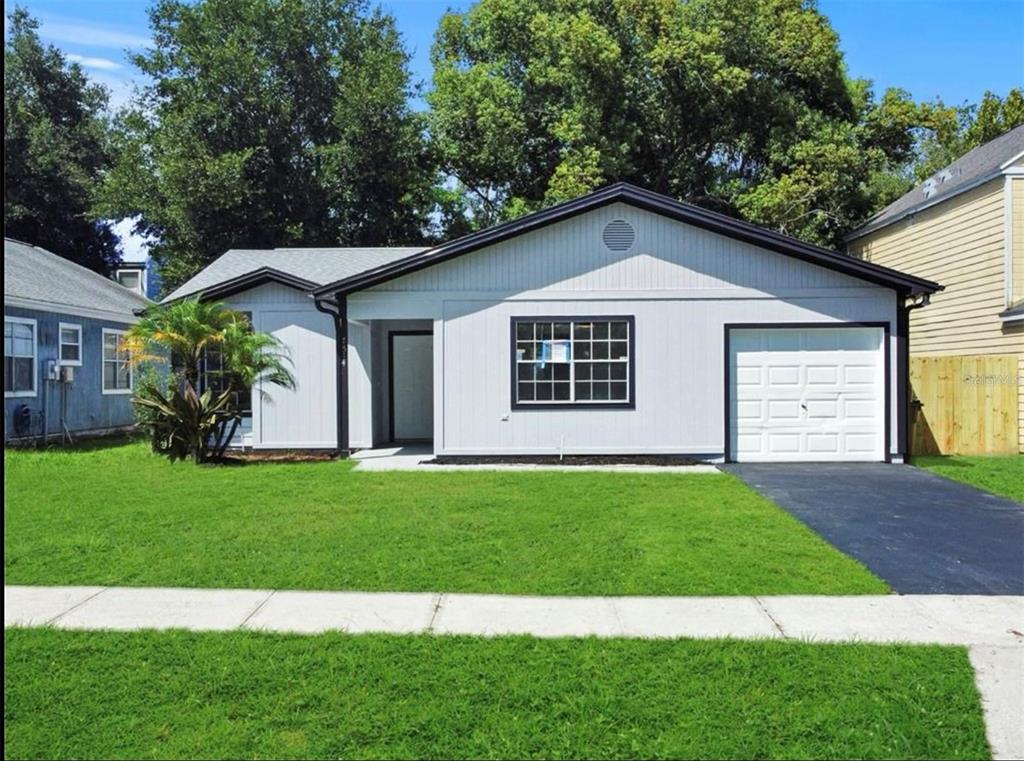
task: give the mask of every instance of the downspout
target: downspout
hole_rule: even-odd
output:
[[[334,322],[336,341],[336,374],[337,448],[336,453],[338,457],[345,458],[350,455],[349,436],[349,392],[347,299],[344,293],[336,292],[333,300],[314,298],[314,304],[318,310],[331,316]]]
[[[910,349],[909,342],[909,324],[910,312],[928,305],[930,301],[930,294],[918,294],[909,298],[901,296],[902,302],[897,314],[897,338],[899,343],[897,358],[897,372],[899,380],[897,391],[898,395],[897,401],[899,418],[898,448],[903,455],[905,463],[910,463],[912,452],[910,431],[913,420],[910,410],[913,404],[917,415],[919,404],[916,399],[911,399],[912,392],[909,374]]]

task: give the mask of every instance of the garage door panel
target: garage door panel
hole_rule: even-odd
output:
[[[757,421],[762,420],[764,415],[763,411],[764,405],[758,398],[753,400],[738,400],[736,413],[738,420]]]
[[[737,444],[736,449],[737,453],[749,455],[754,454],[759,454],[763,452],[764,437],[759,434],[739,434],[737,438]]]
[[[808,399],[805,404],[807,417],[810,419],[831,419],[835,418],[839,415],[840,399]]]
[[[876,400],[872,399],[846,399],[845,404],[844,413],[847,420],[875,420],[879,412]]]
[[[883,460],[885,419],[884,332],[881,328],[841,327],[738,329],[730,330],[730,449],[736,460],[759,461],[796,461]]]
[[[767,419],[769,424],[778,421],[784,423],[801,419],[801,409],[799,399],[770,399],[767,404],[768,410],[768,414]]]
[[[807,448],[809,452],[817,454],[837,454],[840,452],[839,437],[837,433],[812,433],[807,435]]]
[[[802,435],[799,433],[782,433],[769,431],[767,434],[768,442],[768,454],[798,454],[801,450],[801,443]]]
[[[862,386],[866,385],[871,386],[877,382],[877,366],[870,364],[847,364],[844,368],[844,380],[846,385],[851,386]]]
[[[839,383],[839,369],[835,366],[808,365],[806,370],[807,374],[807,386],[833,386]]]
[[[758,386],[762,385],[763,368],[759,367],[747,367],[739,366],[735,375],[737,385],[741,387],[746,386]]]
[[[797,386],[801,385],[801,376],[800,367],[795,365],[785,365],[781,366],[768,366],[768,384],[774,386]]]

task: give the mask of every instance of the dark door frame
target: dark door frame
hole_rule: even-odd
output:
[[[417,442],[428,441],[432,439],[401,440],[402,442],[395,439],[394,390],[394,336],[433,336],[433,330],[388,330],[388,434],[390,443]],[[430,368],[433,373],[433,361]]]
[[[892,462],[891,443],[891,427],[893,415],[891,407],[891,359],[890,340],[891,324],[887,321],[846,321],[842,322],[801,322],[725,323],[724,328],[724,462],[733,462],[735,453],[731,452],[731,431],[730,427],[731,409],[731,361],[730,332],[734,330],[753,329],[818,329],[873,328],[883,330],[884,413],[883,448],[884,462]]]

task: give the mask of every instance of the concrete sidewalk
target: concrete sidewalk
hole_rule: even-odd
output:
[[[386,593],[95,587],[39,587],[5,586],[5,626],[49,626],[61,628],[126,630],[179,628],[200,631],[248,630],[310,634],[334,630],[352,633],[453,634],[492,636],[522,634],[543,637],[596,637],[791,639],[825,642],[909,643],[968,646],[983,704],[989,738],[995,758],[1024,758],[1024,597],[923,595],[919,596],[621,597],[539,597],[430,593]]]

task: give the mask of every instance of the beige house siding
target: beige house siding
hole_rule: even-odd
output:
[[[849,244],[849,253],[869,261],[942,283],[946,290],[933,295],[930,306],[911,312],[911,353],[917,355],[955,355],[1018,354],[1024,351],[1024,329],[1004,325],[997,315],[1006,308],[1004,177],[998,178],[918,213],[911,219],[897,222]]]
[[[1024,178],[1015,178],[1011,179],[1012,251],[1012,303],[1016,304],[1024,299]]]

